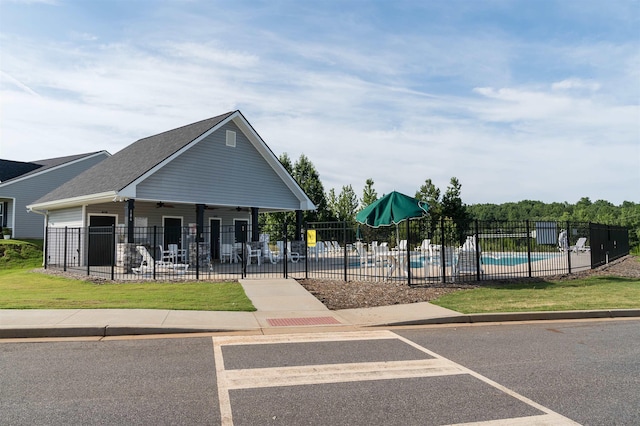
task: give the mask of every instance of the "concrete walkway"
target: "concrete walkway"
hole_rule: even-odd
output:
[[[256,308],[257,312],[227,312],[136,309],[72,309],[50,310],[0,310],[0,338],[107,336],[201,332],[238,332],[242,331],[269,333],[286,332],[331,327],[353,328],[377,326],[513,321],[522,320],[595,318],[640,317],[640,310],[618,310],[484,314],[466,315],[428,303],[420,303],[370,308],[331,311],[293,279],[269,279],[265,280],[240,280],[241,285]]]

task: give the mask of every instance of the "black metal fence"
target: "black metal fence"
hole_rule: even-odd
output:
[[[628,254],[629,250],[628,233],[625,228],[586,223],[547,221],[516,221],[472,222],[464,226],[448,220],[433,221],[423,219],[377,229],[361,225],[338,222],[306,224],[301,235],[295,235],[295,226],[286,223],[262,227],[255,233],[244,221],[235,226],[204,228],[199,232],[195,227],[135,227],[131,239],[124,227],[52,228],[47,229],[45,249],[45,267],[79,272],[112,280],[154,279],[159,280],[220,280],[244,278],[269,278],[324,279],[346,281],[371,280],[397,280],[416,285],[439,282],[474,281],[557,275],[589,269]]]

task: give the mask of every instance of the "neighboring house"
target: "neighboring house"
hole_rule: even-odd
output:
[[[102,161],[111,155],[105,151],[84,154],[29,162],[22,162],[6,160],[0,160],[0,226],[12,228],[12,234],[14,238],[30,238],[41,239],[44,235],[44,216],[26,211],[26,206],[50,192],[59,186]]]
[[[80,228],[116,225],[122,240],[137,244],[143,243],[136,231],[142,227],[163,227],[165,233],[157,244],[165,246],[171,244],[186,245],[184,229],[207,229],[199,241],[210,242],[211,259],[218,258],[224,232],[236,230],[243,224],[247,230],[246,241],[257,241],[258,212],[297,211],[300,218],[302,210],[312,210],[316,207],[254,129],[239,111],[232,111],[222,115],[141,139],[76,177],[28,206],[30,210],[45,215],[50,228]],[[73,251],[80,253],[79,262],[88,260],[87,250],[93,243],[83,237]],[[179,227],[184,230],[176,233],[168,229]]]

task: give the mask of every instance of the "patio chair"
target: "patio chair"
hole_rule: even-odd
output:
[[[476,276],[478,272],[478,262],[476,250],[459,249],[457,252],[452,263],[452,275],[454,281],[462,275],[471,275]],[[480,265],[479,270],[481,275],[484,275],[484,270]]]
[[[393,248],[394,251],[406,251],[407,249],[407,240],[400,240],[400,243],[399,241],[398,246]]]
[[[268,254],[270,262],[273,264],[275,264],[283,259],[284,253],[278,249],[276,250],[269,250]]]
[[[457,250],[450,246],[445,246],[443,250],[435,250],[430,262],[424,262],[424,269],[425,277],[433,277],[438,276],[442,277],[443,273],[442,270],[443,256],[444,258],[444,266],[451,268],[452,275],[454,270],[454,265],[456,261]]]
[[[262,254],[260,249],[252,249],[251,245],[250,244],[246,244],[246,262],[247,266],[251,264],[251,259],[254,258],[257,260],[257,264],[260,265],[261,263],[261,258]]]
[[[291,242],[287,241],[287,248],[286,252],[287,260],[292,262],[295,263],[299,261],[301,257],[300,253],[298,252],[293,252],[292,249]],[[283,248],[284,246],[284,241],[277,241],[278,250],[282,255],[284,252]]]
[[[232,244],[229,244],[225,243],[221,245],[221,249],[220,258],[222,263],[224,263],[226,258],[227,260],[228,258],[229,263],[236,263],[237,261],[237,256],[235,252]]]
[[[315,246],[309,247],[308,251],[309,249],[310,258],[314,258],[315,257],[316,262],[323,258],[323,255],[326,255],[328,251],[323,241],[316,241],[316,242]]]
[[[163,246],[159,244],[158,248],[159,252],[159,257],[160,261],[161,261],[169,263],[173,262],[171,252],[168,250],[164,250]]]
[[[172,262],[176,263],[185,261],[187,256],[186,255],[186,249],[180,249],[178,248],[178,244],[168,244],[168,250],[169,254],[172,258]]]
[[[586,237],[582,237],[580,238],[579,238],[574,246],[571,246],[571,251],[576,253],[590,251],[590,247],[586,245],[587,238]]]
[[[433,257],[433,248],[430,242],[430,239],[423,239],[421,245],[416,248],[416,251],[421,252],[429,262],[431,262]]]

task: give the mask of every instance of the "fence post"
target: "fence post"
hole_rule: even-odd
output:
[[[446,283],[446,265],[445,242],[444,218],[443,216],[440,218],[441,226],[441,250],[440,255],[441,265],[442,279],[442,283]]]
[[[407,274],[407,285],[411,287],[411,267],[410,258],[411,254],[410,245],[411,238],[410,231],[410,221],[408,218],[406,221],[407,225],[406,226],[407,235],[406,236],[406,257],[405,262],[406,260]],[[400,250],[397,252],[400,253]]]
[[[308,279],[308,269],[309,265],[308,260],[309,255],[308,250],[308,232],[307,234],[308,226],[308,222],[305,222],[304,225],[303,234],[304,232],[303,239],[304,243],[305,263],[305,279]]]
[[[112,282],[114,279],[115,266],[116,260],[116,256],[117,254],[115,249],[116,247],[115,243],[116,237],[116,231],[115,233],[116,228],[115,225],[112,225],[111,239],[110,243],[111,247],[110,248],[112,260],[111,263],[111,269],[110,273]]]
[[[46,270],[48,266],[48,255],[49,235],[49,228],[48,223],[45,229],[44,250],[44,254],[43,252],[44,258],[44,269]]]
[[[153,246],[152,250],[155,256],[155,251],[157,248],[157,225],[154,225],[153,230]],[[152,266],[152,271],[153,271],[152,275],[154,280],[156,279],[156,266],[155,257],[153,257],[154,262]]]
[[[241,270],[241,274],[242,278],[246,278],[247,274],[247,266],[249,258],[249,255],[247,247],[247,227],[244,223],[241,226],[241,236],[240,240],[242,247],[242,251],[243,255],[241,260],[242,262]]]
[[[571,247],[570,240],[571,232],[570,223],[568,220],[566,226],[567,234],[567,253],[568,269],[568,273],[571,274]]]
[[[477,281],[481,281],[481,250],[479,244],[479,223],[476,218],[474,225],[475,229],[474,236],[474,241],[476,261],[476,275]]]
[[[342,222],[343,226],[343,245],[342,245],[344,253],[344,281],[347,282],[348,280],[347,273],[348,275],[348,261],[346,240],[347,240],[346,234],[347,232],[347,223],[348,222],[344,221]]]
[[[285,220],[283,224],[283,260],[282,258],[283,264],[283,274],[285,279],[288,278],[288,252],[287,248],[288,244],[288,237],[287,233],[288,229],[288,224],[286,220]]]
[[[86,267],[87,265],[86,272],[87,276],[91,275],[90,274],[90,269],[91,249],[91,236],[90,227],[88,226],[84,229],[86,229],[87,235],[87,252]]]
[[[81,257],[82,237],[82,228],[77,228],[78,232],[78,238],[76,251],[77,257],[77,267],[81,266],[81,262],[80,257]]]
[[[63,271],[67,272],[67,262],[68,242],[68,228],[69,227],[65,226],[64,231],[64,242],[63,257]]]
[[[530,224],[529,220],[526,220],[526,233],[527,249],[528,271],[528,277],[531,278],[532,276],[532,272],[531,251],[531,245],[530,228]]]

